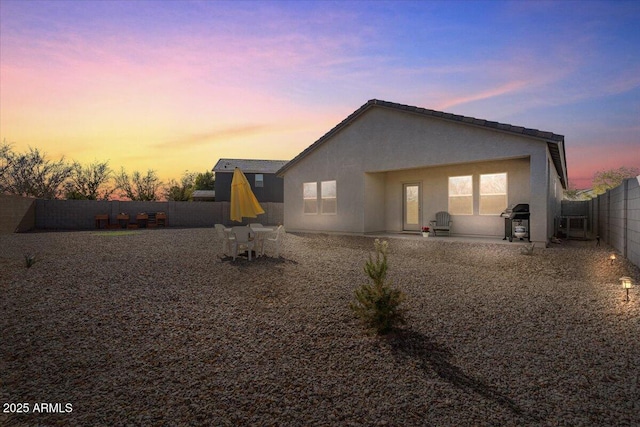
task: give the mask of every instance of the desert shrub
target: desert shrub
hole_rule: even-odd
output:
[[[25,264],[26,268],[30,268],[31,267],[35,264],[36,260],[36,255],[34,254],[25,254],[24,256],[25,260]]]
[[[535,247],[535,243],[531,243],[531,244],[524,246],[520,248],[520,253],[524,255],[532,255]]]
[[[358,318],[362,320],[365,325],[380,334],[384,334],[389,332],[400,324],[405,324],[405,311],[400,305],[406,296],[401,290],[392,287],[390,283],[385,282],[388,267],[387,256],[388,242],[376,239],[374,243],[375,251],[375,258],[370,256],[364,267],[365,271],[373,283],[364,284],[355,290],[355,300],[350,303],[350,308]]]

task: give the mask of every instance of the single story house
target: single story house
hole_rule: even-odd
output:
[[[281,168],[277,174],[284,179],[284,223],[289,231],[314,231],[356,233],[419,231],[422,226],[427,226],[440,210],[449,212],[452,220],[451,235],[503,238],[505,231],[505,220],[499,215],[508,207],[518,204],[529,204],[531,241],[546,244],[555,231],[554,221],[560,214],[561,199],[568,183],[563,135],[373,99],[369,101]]]
[[[231,185],[234,169],[237,167],[243,172],[249,182],[256,197],[259,202],[283,202],[284,183],[281,177],[276,176],[276,172],[285,165],[288,161],[279,160],[235,159],[220,159],[212,170],[215,174],[215,197],[216,201],[231,201]]]

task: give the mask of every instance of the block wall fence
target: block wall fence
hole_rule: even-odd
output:
[[[36,199],[11,195],[0,194],[0,234],[7,233],[21,232],[28,231],[35,228],[35,209]]]
[[[153,202],[62,200],[46,200],[4,195],[0,195],[0,233],[24,232],[34,229],[49,230],[85,230],[95,228],[95,216],[108,214],[112,223],[116,223],[116,217],[120,212],[129,214],[131,223],[135,222],[135,214],[142,212],[166,212],[168,225],[172,227],[211,227],[218,222],[227,225],[237,224],[230,220],[230,202]],[[588,217],[588,229],[593,236],[599,235],[601,240],[611,246],[635,265],[640,267],[640,177],[625,180],[621,185],[589,201],[563,203],[563,214],[577,214],[584,211]],[[284,223],[283,203],[265,202],[261,204],[266,213],[251,221],[271,225]]]
[[[597,230],[601,238],[634,264],[640,267],[640,177],[626,180],[619,186],[592,200],[592,219],[597,226]]]
[[[117,214],[124,213],[129,215],[131,224],[136,223],[136,214],[141,213],[165,212],[167,217],[167,226],[172,227],[212,227],[217,223],[228,225],[248,224],[246,217],[242,223],[232,222],[230,218],[230,202],[173,202],[103,201],[77,200],[56,200],[32,199],[16,196],[3,195],[0,199],[0,234],[33,230],[87,230],[95,228],[95,216],[108,214],[111,224],[117,224]],[[260,204],[266,212],[251,221],[270,225],[283,224],[283,203],[264,202]]]
[[[640,267],[640,177],[625,180],[621,185],[593,199],[582,202],[570,202],[574,204],[582,204],[588,218],[588,227],[594,237],[599,236],[601,240],[609,245],[635,265]]]

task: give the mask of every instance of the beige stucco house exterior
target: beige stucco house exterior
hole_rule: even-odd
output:
[[[438,211],[449,211],[452,217],[452,235],[503,238],[505,230],[504,219],[499,214],[509,206],[526,202],[530,206],[531,241],[546,243],[553,234],[555,218],[560,214],[560,202],[567,183],[564,137],[557,134],[377,100],[370,100],[279,170],[277,174],[284,178],[284,220],[287,230],[356,233],[419,231],[421,226],[427,226]]]

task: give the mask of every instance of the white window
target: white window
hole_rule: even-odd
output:
[[[303,184],[303,212],[306,214],[318,214],[318,205],[317,182],[307,182]]]
[[[507,173],[498,173],[494,174],[484,174],[480,175],[480,201],[479,210],[481,215],[490,215],[499,214],[505,210],[508,204],[507,195]]]
[[[449,197],[448,208],[449,213],[453,215],[473,215],[473,189],[472,176],[458,176],[456,177],[449,177],[448,192]]]
[[[260,187],[264,187],[264,179],[263,174],[255,174],[255,186],[256,188]]]
[[[337,202],[336,181],[334,180],[332,181],[321,181],[321,201],[322,199],[321,209],[323,214],[337,214]]]

